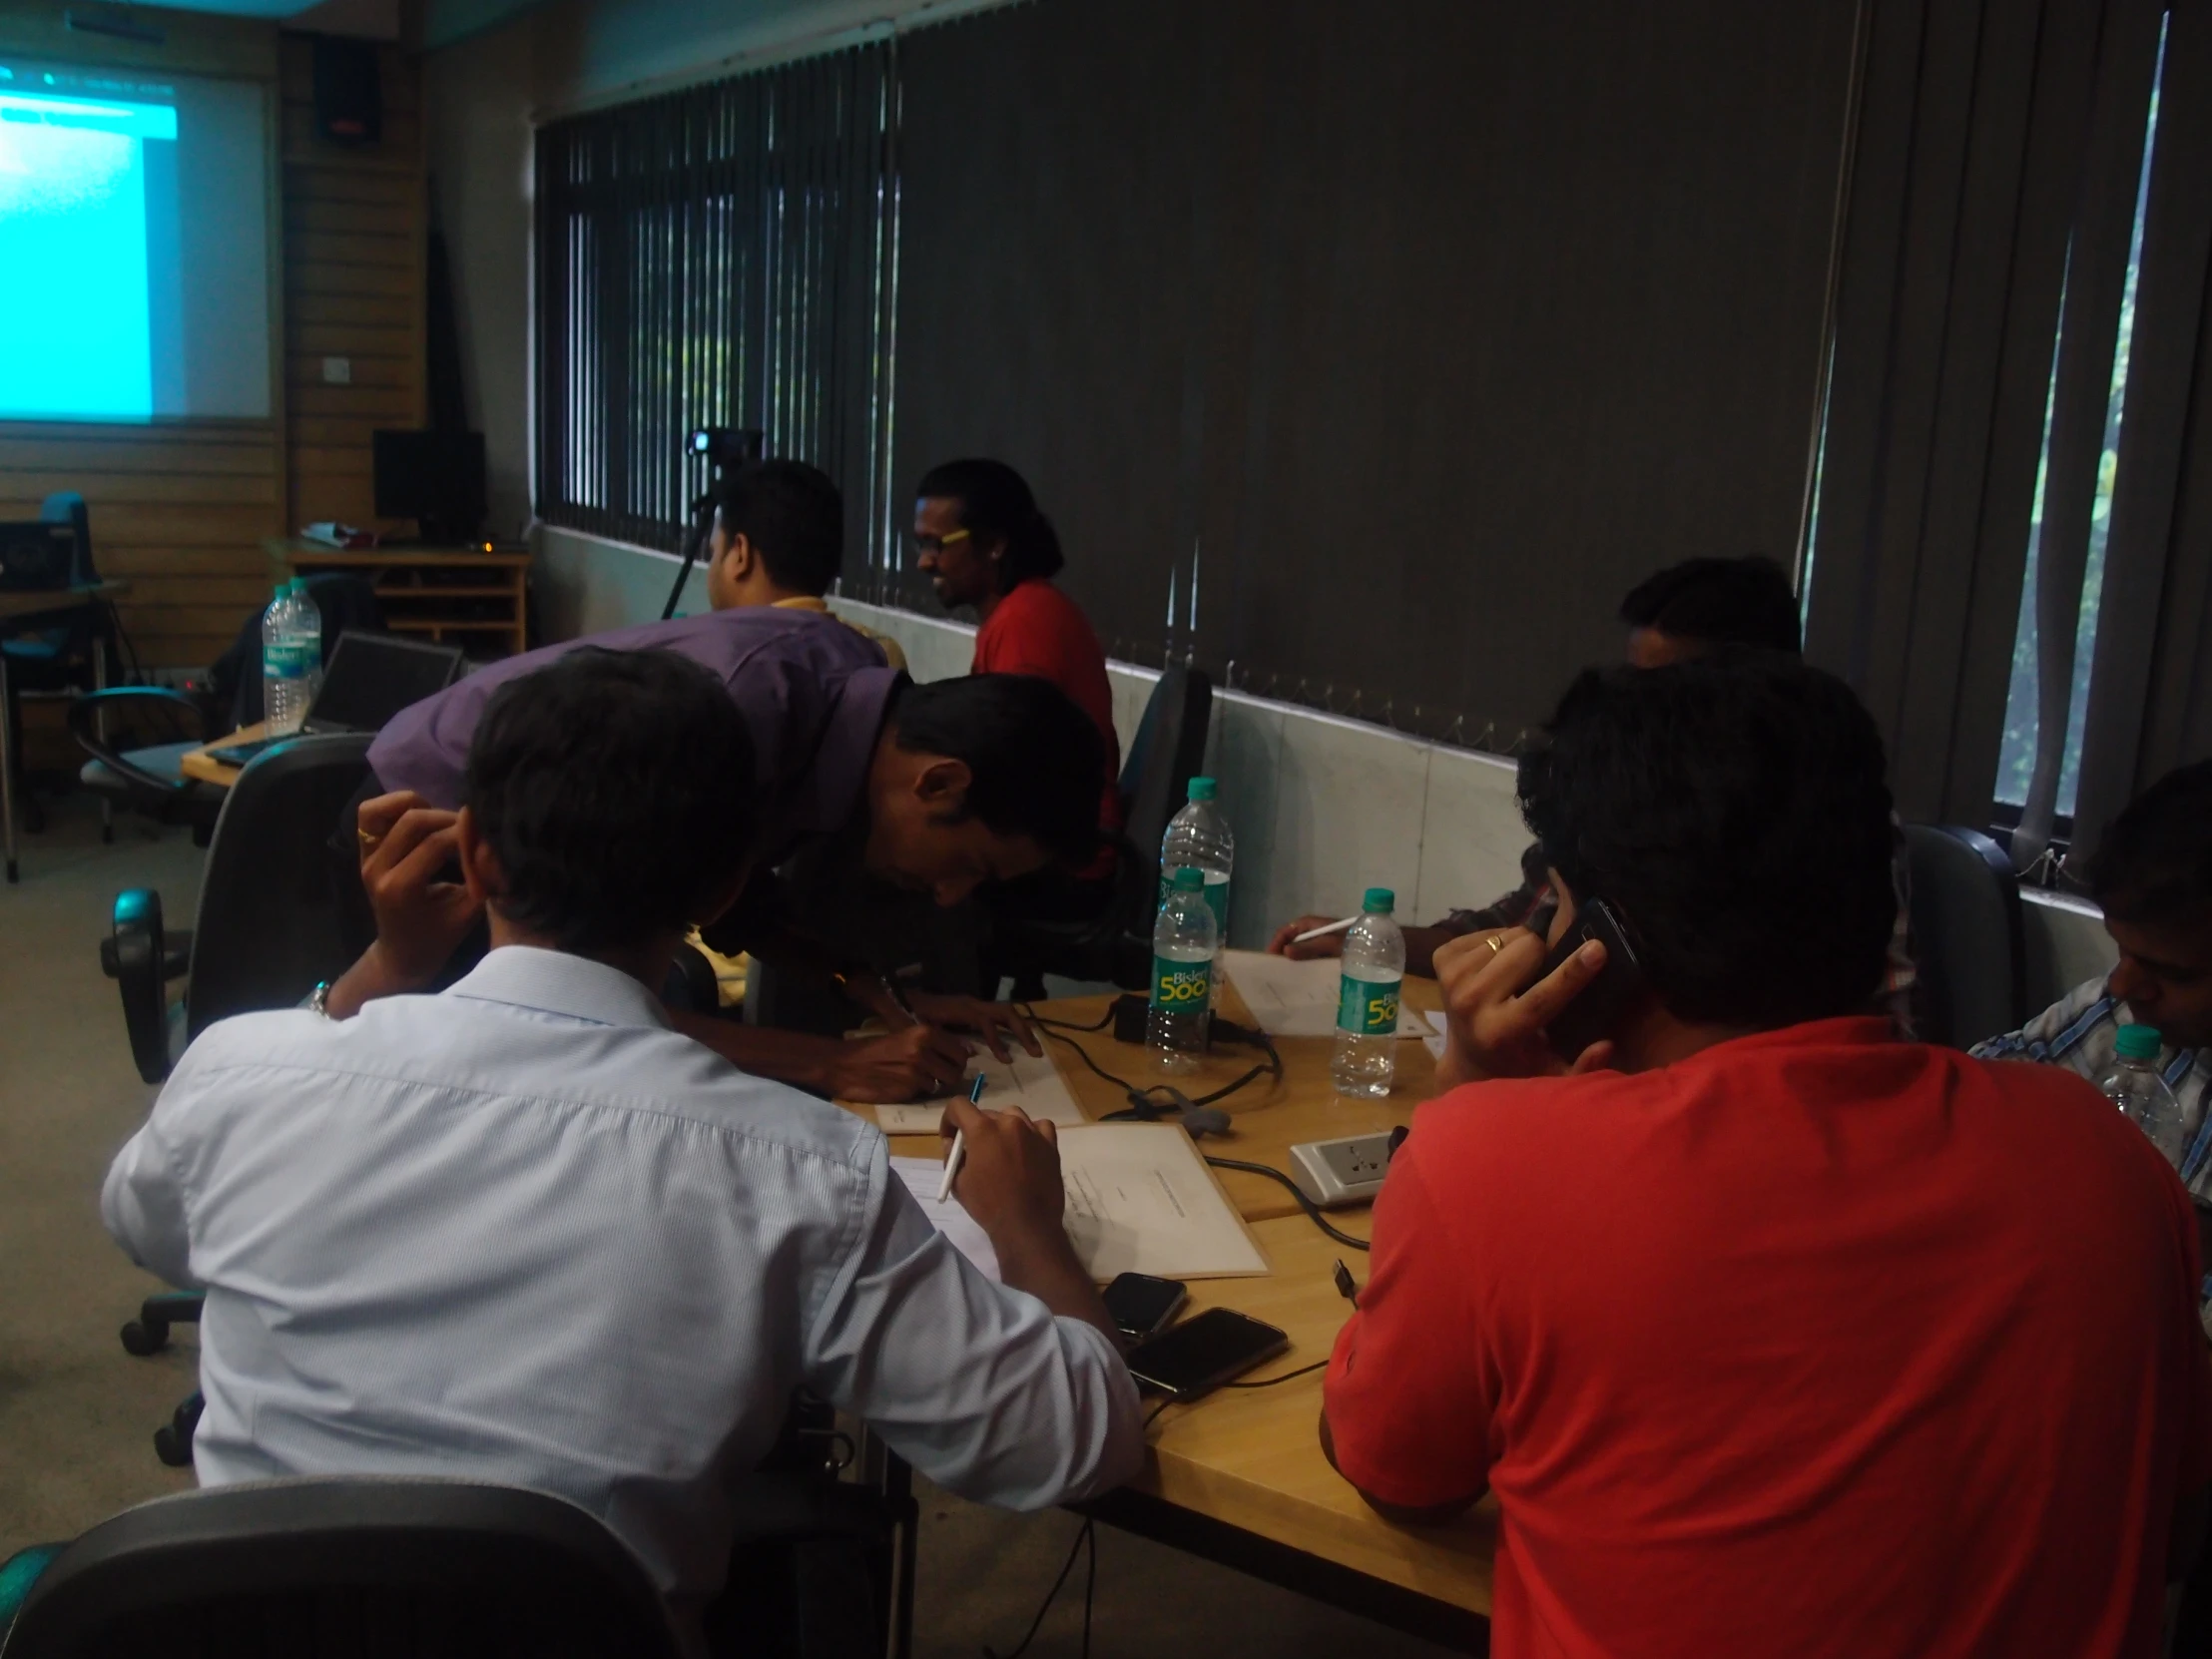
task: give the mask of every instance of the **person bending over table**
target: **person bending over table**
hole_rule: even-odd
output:
[[[1521,761],[1518,791],[1561,895],[1556,935],[1597,898],[1614,910],[1641,963],[1618,1013],[1570,1064],[1551,1052],[1544,1031],[1608,963],[1594,941],[1534,985],[1547,942],[1522,929],[1466,937],[1437,953],[1449,1020],[1440,1098],[1419,1107],[1374,1208],[1372,1277],[1337,1342],[1325,1383],[1324,1449],[1385,1516],[1439,1522],[1493,1491],[1500,1511],[1491,1646],[1496,1655],[2156,1654],[2166,1585],[2186,1572],[2203,1531],[2212,1461],[2212,1366],[2194,1314],[2200,1257],[2185,1192],[2148,1141],[2076,1076],[1898,1040],[1873,1008],[1891,927],[1890,803],[1875,725],[1840,680],[1768,653],[1757,659],[1585,673],[1557,708],[1546,745]]]
[[[856,1116],[742,1071],[671,1027],[656,994],[688,925],[715,916],[746,880],[745,833],[761,805],[747,725],[710,672],[671,653],[581,650],[506,683],[476,723],[457,814],[381,799],[361,819],[418,873],[457,858],[468,902],[488,911],[493,949],[443,994],[383,996],[342,1021],[306,1009],[240,1015],[202,1033],[107,1176],[102,1214],[133,1260],[177,1284],[205,1286],[195,1466],[204,1485],[301,1474],[447,1475],[556,1492],[607,1520],[646,1564],[692,1649],[730,1563],[732,1482],[770,1450],[799,1383],[864,1418],[929,1477],[979,1500],[1032,1509],[1098,1493],[1133,1474],[1143,1455],[1138,1401],[1101,1300],[1066,1239],[1052,1127],[951,1102],[966,1154],[954,1191],[997,1249],[1004,1285],[987,1281],[945,1242],[888,1168],[883,1136]]]
[[[995,459],[971,457],[930,468],[917,485],[912,537],[919,567],[930,579],[936,598],[949,609],[972,607],[979,621],[970,672],[1035,675],[1057,685],[1090,719],[1101,741],[1099,816],[1101,845],[1088,866],[1073,873],[1096,892],[1031,893],[1030,913],[1087,914],[1086,903],[1102,905],[1110,895],[1123,814],[1119,790],[1119,754],[1105,654],[1084,612],[1051,580],[1066,564],[1056,532],[1018,471]]]
[[[498,662],[400,713],[368,752],[375,787],[446,811],[457,808],[467,748],[484,708],[501,688],[584,644],[623,650],[666,648],[708,667],[745,718],[753,739],[759,806],[749,837],[754,875],[728,918],[705,934],[716,950],[835,969],[863,954],[849,930],[819,927],[813,912],[844,895],[846,909],[863,909],[863,877],[953,906],[984,882],[1013,879],[1055,861],[1078,865],[1094,853],[1097,739],[1088,719],[1053,687],[1025,676],[984,676],[917,686],[887,667],[869,641],[830,616],[770,607],[744,607],[616,631]],[[853,1040],[766,1029],[695,1012],[675,1015],[680,1027],[747,1070],[839,1098],[885,1102],[946,1091],[963,1075],[972,1030],[1004,1058],[1009,1038],[1041,1053],[1036,1035],[1012,1005],[959,996],[911,996],[901,1008],[877,975],[850,976],[852,1000],[894,1027],[887,1037]],[[328,991],[331,1011],[346,1014],[373,995],[431,985],[469,932],[452,917],[385,891],[394,863],[363,839],[362,880],[378,926],[378,940]],[[811,868],[812,884],[796,898],[775,871],[798,860]],[[685,763],[656,789],[679,787]]]
[[[710,605],[715,611],[764,605],[830,615],[826,596],[839,576],[843,546],[841,498],[830,476],[805,462],[772,459],[726,474],[717,481],[705,579]],[[891,669],[907,669],[902,648],[890,637],[840,616],[838,621],[873,644]]]

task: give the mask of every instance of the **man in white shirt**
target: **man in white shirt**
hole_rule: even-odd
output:
[[[458,814],[388,796],[361,809],[362,841],[386,922],[402,911],[487,909],[493,951],[444,994],[389,996],[338,1022],[310,1009],[243,1015],[202,1034],[109,1174],[102,1202],[108,1228],[137,1261],[174,1282],[205,1287],[196,1467],[204,1485],[301,1473],[437,1474],[552,1490],[599,1514],[647,1563],[690,1644],[729,1564],[730,1486],[770,1448],[800,1383],[865,1418],[919,1470],[966,1496],[1026,1508],[1084,1497],[1129,1477],[1143,1454],[1137,1400],[1101,1301],[1061,1230],[1062,1193],[1050,1126],[953,1104],[968,1150],[956,1194],[993,1241],[1005,1283],[992,1285],[950,1248],[888,1171],[884,1140],[872,1125],[788,1087],[748,1076],[670,1027],[654,993],[686,928],[716,915],[742,885],[755,774],[745,720],[710,673],[672,653],[580,650],[501,690],[474,737]],[[456,859],[466,884],[436,879]]]

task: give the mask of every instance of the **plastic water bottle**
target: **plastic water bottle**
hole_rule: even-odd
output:
[[[1163,837],[1158,902],[1166,903],[1173,873],[1180,868],[1196,868],[1203,874],[1205,898],[1215,917],[1217,941],[1226,942],[1230,908],[1235,847],[1233,831],[1216,804],[1217,782],[1211,777],[1193,777],[1188,784],[1187,805],[1172,819]],[[1210,982],[1210,1006],[1218,1004],[1220,987],[1219,942]]]
[[[2100,1090],[2149,1137],[2162,1155],[2178,1168],[2185,1151],[2186,1126],[2182,1107],[2157,1068],[2162,1039],[2157,1029],[2138,1023],[2119,1026],[2115,1034],[2115,1064],[2099,1083]]]
[[[1214,913],[1207,901],[1203,871],[1186,865],[1175,872],[1155,923],[1147,1041],[1159,1070],[1172,1073],[1194,1071],[1208,1046],[1212,971],[1219,935]]]
[[[278,586],[263,621],[264,713],[271,734],[297,731],[321,682],[321,619],[302,579]]]
[[[1346,935],[1342,953],[1338,1025],[1331,1068],[1337,1091],[1350,1096],[1376,1098],[1389,1095],[1394,1079],[1400,995],[1405,957],[1403,934],[1394,919],[1394,892],[1379,887],[1365,890],[1362,916]]]

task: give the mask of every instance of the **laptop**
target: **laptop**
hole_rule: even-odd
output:
[[[385,634],[348,630],[340,634],[320,686],[298,731],[209,748],[209,756],[226,765],[243,766],[269,748],[299,736],[378,732],[397,712],[448,687],[459,675],[463,661],[462,649]]]

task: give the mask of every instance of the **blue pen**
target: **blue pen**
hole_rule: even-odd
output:
[[[964,1133],[957,1130],[946,1160],[936,1199],[940,1204],[950,1200],[953,1182],[962,1162],[964,1151]],[[978,1104],[985,1085],[986,1074],[979,1071],[971,1087],[970,1104]]]

